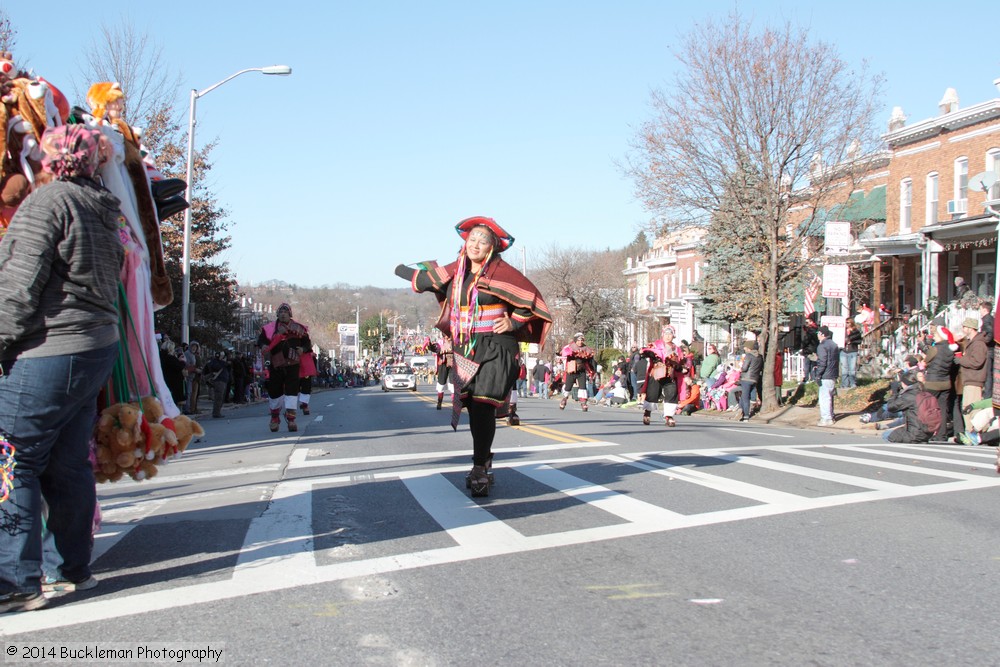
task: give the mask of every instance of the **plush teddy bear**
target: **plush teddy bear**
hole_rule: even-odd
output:
[[[177,448],[176,455],[183,453],[194,438],[204,436],[205,432],[200,423],[185,415],[181,415],[173,418],[174,430],[177,437]]]
[[[116,481],[126,474],[132,474],[144,450],[145,437],[142,431],[142,415],[135,406],[124,403],[116,403],[103,410],[95,430],[95,436],[97,443],[95,454],[99,470],[94,472],[98,481]]]

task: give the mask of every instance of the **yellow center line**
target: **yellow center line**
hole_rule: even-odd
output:
[[[597,442],[593,439],[536,425],[527,425],[522,422],[519,426],[511,427],[513,428],[524,431],[560,442],[568,443],[577,442]]]

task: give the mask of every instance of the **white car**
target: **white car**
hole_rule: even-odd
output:
[[[404,365],[393,365],[387,366],[382,376],[382,390],[386,392],[391,390],[408,389],[412,391],[417,391],[417,386],[416,375],[411,367]]]

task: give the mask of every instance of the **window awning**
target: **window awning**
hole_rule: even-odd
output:
[[[830,221],[841,221],[856,222],[869,221],[886,222],[886,185],[880,185],[873,188],[867,194],[861,191],[853,192],[845,203],[834,206],[827,209],[819,209],[804,233],[809,236],[823,236],[825,232],[825,222]]]

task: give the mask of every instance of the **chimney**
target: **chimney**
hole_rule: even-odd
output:
[[[904,114],[902,107],[898,106],[894,106],[892,111],[888,126],[889,131],[893,132],[903,128],[907,119],[907,118]]]
[[[957,111],[959,107],[959,99],[956,90],[953,88],[947,88],[942,99],[939,103],[939,108],[941,112],[941,115],[943,115]]]

